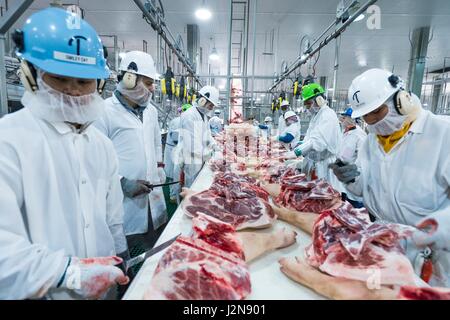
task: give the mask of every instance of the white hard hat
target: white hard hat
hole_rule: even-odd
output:
[[[272,122],[273,120],[271,117],[267,116],[264,121],[267,122]]]
[[[281,107],[286,106],[290,106],[290,104],[288,100],[283,100],[281,104]]]
[[[217,109],[213,112],[217,115],[220,115],[221,114],[221,110]]]
[[[206,87],[201,88],[199,92],[200,95],[204,97],[215,106],[218,106],[219,104],[219,92],[215,87],[211,86],[204,86]]]
[[[122,59],[120,64],[119,71],[132,73],[150,78],[154,80],[158,79],[158,73],[157,73],[154,61],[151,55],[141,51],[129,51]]]
[[[348,98],[353,110],[352,118],[359,118],[375,110],[385,103],[388,99],[401,89],[403,83],[400,78],[396,77],[390,72],[380,69],[370,69],[354,79],[349,89]]]
[[[296,116],[295,112],[291,111],[289,111],[285,113],[284,118],[286,120],[292,117]]]

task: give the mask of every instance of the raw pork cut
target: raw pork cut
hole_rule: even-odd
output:
[[[387,224],[371,223],[367,211],[363,209],[355,209],[348,203],[344,203],[340,208],[324,212],[315,224],[313,234],[313,242],[306,250],[307,261],[311,265],[332,276],[363,281],[373,281],[375,285],[404,285],[413,284],[415,276],[410,262],[404,254],[399,242],[400,239],[414,231],[412,227]]]
[[[450,300],[450,288],[428,288],[426,287],[422,288],[407,286],[400,288],[399,299],[416,300]]]
[[[250,294],[251,288],[249,271],[243,258],[243,251],[233,227],[210,217],[201,215],[193,220],[195,234],[191,237],[179,237],[164,254],[160,260],[156,269],[150,285],[144,296],[145,299],[192,300],[236,300],[243,299]]]
[[[200,213],[208,215],[230,224],[238,230],[249,228],[262,228],[270,226],[276,217],[274,212],[268,201],[269,196],[267,192],[258,186],[257,181],[249,177],[236,175],[229,172],[217,174],[210,189],[187,197],[182,205],[185,214],[191,217],[195,217]]]
[[[281,180],[281,194],[275,199],[275,203],[280,206],[302,212],[320,213],[330,209],[341,204],[341,195],[338,191],[334,190],[330,184],[324,180],[307,181],[306,175],[302,174],[294,176],[284,176]]]

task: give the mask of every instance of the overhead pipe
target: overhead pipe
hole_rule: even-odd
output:
[[[154,19],[154,18],[146,8],[141,0],[133,0],[135,3],[143,13],[144,15],[150,22],[151,27],[157,32],[166,43],[170,49],[174,52],[180,62],[184,65],[191,77],[193,77],[198,84],[202,87],[203,85],[202,81],[195,75],[195,71],[193,67],[185,55],[167,36],[166,31],[172,39],[176,42],[172,34],[164,22],[160,23]],[[165,27],[165,31],[163,27]]]
[[[289,67],[287,71],[283,73],[280,77],[267,91],[271,91],[274,89],[292,73],[305,63],[324,47],[330,43],[330,41],[339,37],[354,20],[362,14],[372,5],[378,1],[376,0],[370,0],[365,4],[345,22],[337,29],[323,40],[316,49],[311,49],[318,41],[317,39],[307,51],[311,51],[306,53],[302,56],[297,58],[297,60]],[[335,25],[338,20],[337,20],[332,24]],[[324,32],[319,39],[323,36],[326,32]],[[331,29],[332,26],[327,29]]]

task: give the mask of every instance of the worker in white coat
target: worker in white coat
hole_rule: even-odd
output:
[[[352,108],[348,108],[345,112],[341,114],[339,119],[343,133],[343,137],[341,145],[338,153],[338,157],[343,163],[352,164],[356,163],[357,158],[360,151],[367,137],[366,133],[361,127],[357,125],[356,120],[351,117],[353,112]],[[344,194],[344,199],[351,203],[355,208],[360,208],[364,207],[362,197],[355,196],[351,192],[347,191]]]
[[[286,128],[277,138],[278,141],[285,145],[285,146],[289,151],[293,150],[299,144],[301,132],[300,121],[297,115],[292,111],[287,111],[285,114],[285,118]]]
[[[164,162],[165,166],[164,169],[166,173],[167,178],[171,179],[171,181],[178,181],[179,177],[175,177],[175,171],[173,157],[174,159],[174,153],[179,141],[179,133],[181,125],[181,118],[180,116],[183,108],[179,107],[178,110],[178,116],[171,120],[169,124],[165,147],[164,154]],[[179,191],[179,185],[169,185],[170,193],[170,202],[176,202],[176,198]]]
[[[106,100],[106,109],[103,117],[95,123],[96,127],[112,140],[119,159],[119,171],[124,198],[124,227],[126,236],[140,235],[151,238],[150,242],[155,241],[158,234],[158,229],[167,222],[167,212],[163,192],[161,187],[154,188],[153,185],[165,183],[166,178],[162,163],[162,150],[161,135],[156,108],[151,103],[151,98],[157,73],[152,57],[146,53],[138,51],[131,51],[124,56],[121,62],[119,70],[119,83],[112,97]],[[130,237],[128,242],[133,242],[134,237]]]
[[[211,135],[214,137],[221,133],[223,130],[223,123],[221,117],[220,119],[221,111],[218,109],[217,108],[214,112],[214,116],[209,120],[210,129],[211,131]]]
[[[278,122],[278,134],[280,134],[285,131],[286,126],[285,117],[285,113],[290,110],[290,105],[289,101],[285,100],[284,99],[281,103],[280,108],[281,113]]]
[[[198,93],[197,98],[192,107],[182,114],[181,119],[181,126],[180,139],[182,156],[180,157],[182,162],[181,166],[184,174],[184,186],[189,188],[191,186],[206,162],[211,157],[213,149],[212,150],[213,143],[209,125],[209,119],[212,115],[215,107],[219,105],[219,92],[215,87],[209,86],[204,86]]]
[[[102,298],[115,283],[126,284],[129,280],[115,265],[123,260],[115,255],[129,256],[123,229],[122,193],[119,180],[117,158],[112,143],[90,124],[103,113],[104,105],[99,93],[102,89],[102,79],[108,78],[109,74],[101,42],[96,32],[87,22],[62,9],[51,8],[38,12],[29,17],[23,29],[14,33],[18,56],[21,60],[21,80],[26,89],[22,102],[25,108],[0,119],[0,299],[30,299],[34,298],[65,299]],[[90,39],[90,41],[80,41],[75,48],[69,39]],[[78,20],[78,28],[74,29],[68,22]]]
[[[259,125],[260,135],[261,135],[266,138],[269,139],[271,138],[273,125],[273,119],[269,116],[267,116],[264,121],[264,123]]]
[[[353,108],[353,118],[362,117],[367,124],[370,133],[358,156],[357,163],[340,166],[332,166],[336,175],[353,194],[363,197],[364,203],[372,215],[381,220],[414,226],[424,230],[416,233],[405,245],[407,254],[416,270],[417,274],[434,286],[446,287],[450,286],[450,140],[450,121],[423,109],[418,97],[404,90],[401,78],[387,71],[379,69],[371,69],[354,79],[349,90],[349,99]],[[427,274],[431,269],[432,264],[432,274]]]
[[[319,84],[312,83],[303,87],[302,92],[305,107],[311,112],[313,116],[304,139],[301,144],[293,151],[288,153],[285,158],[290,159],[294,159],[301,156],[305,158],[303,170],[311,179],[325,179],[338,191],[342,192],[344,189],[342,185],[336,178],[332,171],[328,167],[328,165],[334,163],[336,159],[342,139],[342,134],[338,118],[336,114],[328,105],[324,95],[325,91]]]

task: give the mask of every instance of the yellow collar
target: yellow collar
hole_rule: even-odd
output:
[[[393,148],[399,141],[402,138],[407,134],[412,124],[413,123],[408,123],[400,130],[388,136],[379,136],[378,134],[377,138],[380,144],[383,148],[386,153],[389,153]]]

